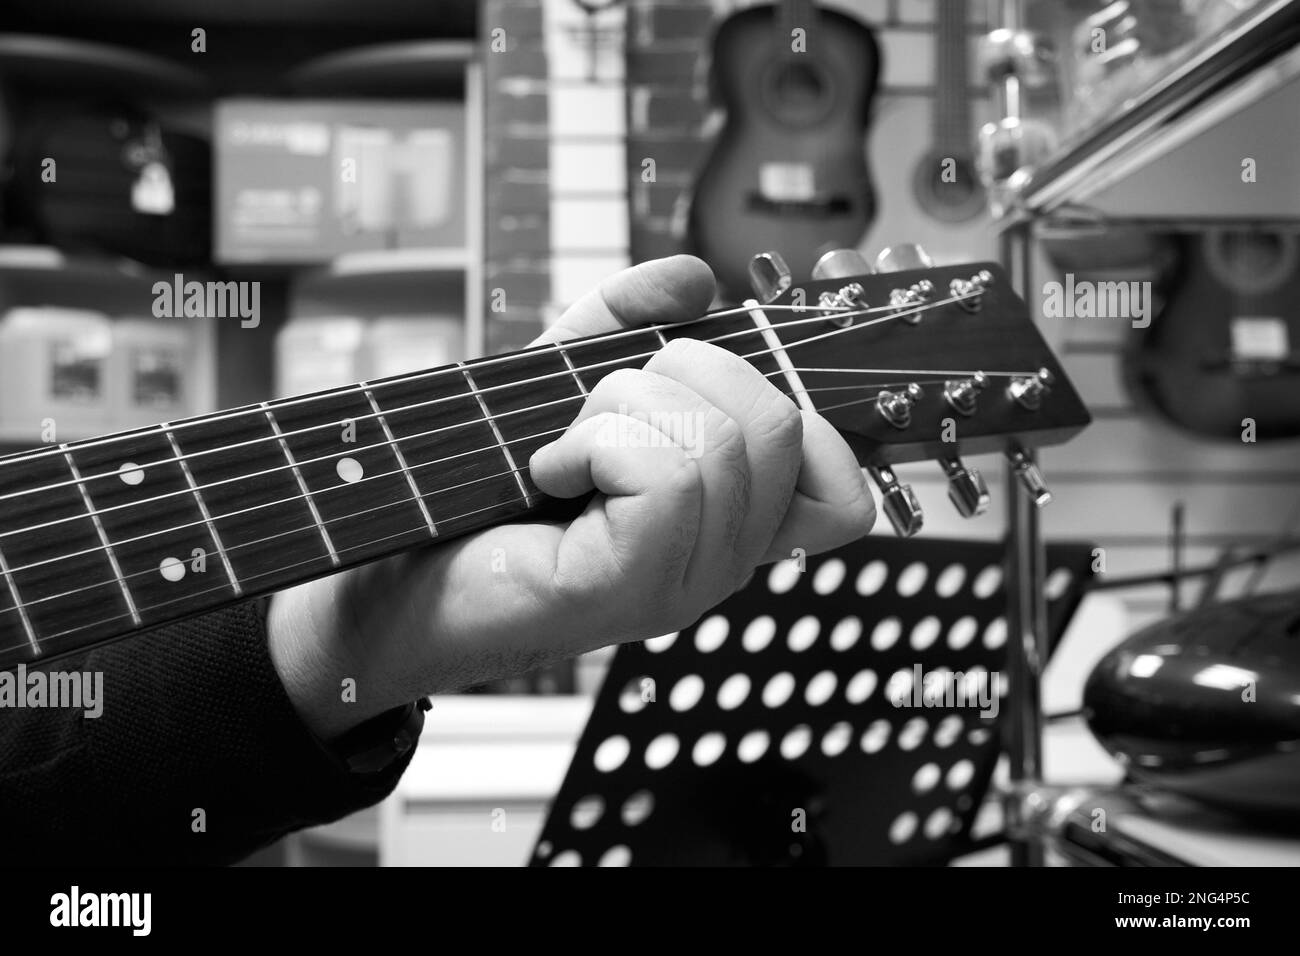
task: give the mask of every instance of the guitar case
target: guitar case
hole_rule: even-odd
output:
[[[39,116],[18,126],[4,199],[6,232],[71,252],[119,255],[161,268],[205,264],[211,257],[212,163],[210,143],[197,136],[171,128],[149,113],[125,104],[111,103]]]

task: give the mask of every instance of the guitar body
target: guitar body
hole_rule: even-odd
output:
[[[807,275],[821,254],[831,248],[858,245],[874,216],[876,201],[863,147],[879,69],[879,54],[872,32],[858,21],[831,11],[819,10],[807,53],[791,55],[788,38],[783,43],[774,6],[739,10],[719,26],[714,43],[711,83],[715,99],[726,109],[726,122],[695,186],[688,225],[692,249],[712,266],[725,297],[738,301],[750,295],[746,266],[755,250],[779,250],[796,275]]]
[[[1224,230],[1180,238],[1179,266],[1170,280],[1165,304],[1148,328],[1134,331],[1124,355],[1124,381],[1137,401],[1177,426],[1200,436],[1241,441],[1245,419],[1254,419],[1257,440],[1300,437],[1300,234],[1262,231],[1240,232]]]
[[[947,200],[950,193],[937,189],[934,180],[941,167],[930,146],[933,104],[930,97],[916,94],[882,96],[873,119],[869,158],[875,177],[880,199],[866,243],[877,249],[897,241],[899,236],[914,237],[938,264],[997,258],[996,233],[992,227],[982,191],[965,192],[978,207],[971,216],[959,211],[956,204]],[[943,197],[940,201],[930,201],[936,196]],[[952,190],[953,184],[942,184]]]

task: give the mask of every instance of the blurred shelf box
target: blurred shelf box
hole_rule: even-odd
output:
[[[432,100],[396,103],[355,100],[319,100],[291,101],[235,99],[218,102],[215,112],[216,194],[216,258],[222,263],[325,262],[345,252],[414,248],[464,249],[468,235],[463,185],[466,180],[466,109],[462,103]]]
[[[47,438],[46,422],[54,422],[53,440],[63,442],[180,419],[212,410],[211,326],[206,319],[169,320],[143,316],[110,316],[98,311],[56,306],[17,306],[0,315],[0,440],[30,446]]]

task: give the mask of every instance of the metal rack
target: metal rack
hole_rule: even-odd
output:
[[[1210,218],[1222,222],[1228,211],[1188,195],[1187,178],[1169,175],[1173,169],[1198,168],[1198,155],[1212,156],[1216,126],[1230,139],[1229,123],[1254,123],[1272,131],[1279,166],[1273,174],[1291,189],[1261,190],[1236,218],[1250,222],[1300,219],[1300,198],[1293,186],[1300,174],[1300,149],[1300,122],[1294,111],[1294,92],[1300,82],[1300,2],[1266,0],[1239,17],[1219,34],[1199,42],[1153,86],[1130,99],[1108,119],[1070,138],[1047,155],[1025,156],[1010,169],[1001,156],[994,178],[1001,259],[1027,302],[1033,285],[1034,225],[1057,212],[1085,208],[1104,221],[1176,222],[1192,228]],[[1042,781],[1041,674],[1046,658],[1046,603],[1043,587],[1044,552],[1037,510],[1008,471],[1008,666],[1013,693],[1005,743],[1010,760],[1011,785],[1006,800],[1008,830],[1019,837],[1012,843],[1012,865],[1043,865],[1045,847],[1029,821],[1028,797]],[[1041,70],[1050,55],[1028,28],[1026,0],[989,0],[990,42],[985,44],[984,59],[1002,121],[1021,122],[1028,88],[1045,81]]]

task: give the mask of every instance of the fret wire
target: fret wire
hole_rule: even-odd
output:
[[[654,331],[660,342],[662,347],[667,347],[668,341],[664,335],[661,329],[656,327]]]
[[[467,367],[462,363],[457,363],[462,370],[470,389],[477,401],[487,422],[493,433],[510,468],[515,471],[515,479],[529,507],[533,506],[533,496],[527,489],[520,474],[518,473],[517,466],[506,444],[494,418],[490,412]],[[535,409],[530,408],[517,411],[531,411]]]
[[[320,535],[328,551],[331,562],[337,567],[340,563],[339,556],[327,531],[295,459],[271,411],[265,403],[260,403],[266,418],[278,439],[282,451],[292,471],[306,503],[319,529]]]
[[[159,426],[165,435],[170,446],[177,457],[177,462],[202,516],[202,524],[205,524],[224,566],[233,592],[237,596],[242,595],[242,588],[226,555],[226,550],[205,502],[201,496],[199,488],[172,432],[168,423],[164,422]]]
[[[589,393],[570,357],[567,352],[563,347],[562,343],[555,343],[555,350],[559,352],[570,372],[576,384],[583,396],[587,396]]]
[[[118,620],[126,615],[115,615],[47,636],[43,639],[48,641],[66,637],[72,634]],[[515,498],[500,502],[454,516],[451,520],[459,520],[509,505],[523,503],[525,499]],[[185,597],[181,597],[157,604],[145,607],[144,611],[154,611],[166,606],[214,592],[220,588],[210,588]],[[345,551],[360,550],[412,532],[407,531],[383,536],[361,545],[343,549]],[[303,561],[295,562],[278,570],[288,570],[318,560],[313,558]],[[14,645],[0,648],[0,653],[6,653],[23,645]],[[278,572],[267,572],[249,577],[249,581]]]
[[[896,312],[894,306],[884,306],[848,311],[817,308],[819,315],[783,324],[788,327],[827,320],[830,313],[842,318],[889,312],[884,316],[793,343],[790,348],[827,337],[857,331],[882,322],[889,322],[907,315],[920,313],[968,298],[977,293],[969,293]],[[173,423],[176,430],[204,424],[214,424],[249,412],[249,406],[202,418]],[[441,374],[449,374],[460,369],[452,366],[402,378],[370,383],[376,388],[402,384]],[[653,330],[662,338],[661,326],[649,326],[618,333],[613,333],[592,341],[572,343],[581,345],[602,343]],[[485,393],[503,389],[521,387],[551,378],[571,374],[567,371],[547,374],[517,382],[505,383],[480,390]],[[269,436],[194,453],[188,456],[192,459],[274,439]],[[650,351],[581,367],[586,371],[622,363],[631,359],[652,357],[656,352]],[[21,463],[47,456],[52,452],[36,452],[0,458],[0,465]],[[421,408],[456,399],[462,396],[450,396],[388,410],[389,414]],[[739,314],[743,308],[712,313],[699,319],[662,327],[679,328],[724,315]],[[747,329],[702,340],[709,344],[740,336],[758,334],[756,329]],[[125,437],[109,437],[80,444],[79,448],[93,447],[125,441]],[[66,486],[74,482],[64,482],[22,492],[0,495],[0,501],[23,494]],[[482,360],[478,364],[488,366],[503,361],[517,361],[527,353],[512,353],[497,359]],[[301,398],[278,402],[276,407],[288,407],[306,402],[319,400],[322,396],[306,396]],[[283,433],[285,438],[330,426],[318,425]],[[140,464],[141,470],[160,464],[171,463],[172,458]],[[804,312],[810,307],[768,306],[769,310],[775,308]],[[770,350],[744,354],[740,358],[754,358],[769,354]],[[353,394],[357,388],[353,386],[338,394]],[[112,475],[96,475],[89,480],[105,479]],[[1033,374],[1018,372],[989,374]]]
[[[361,383],[368,402],[374,411],[389,445],[392,449],[396,459],[429,530],[432,537],[438,537],[438,530],[425,501],[416,484],[410,468],[397,440],[391,431],[388,423],[367,383]]]
[[[82,480],[80,472],[66,444],[60,446],[77,486],[120,587],[134,624],[138,627],[142,622],[132,595],[126,585],[125,579],[117,558],[99,516],[95,511],[93,503]]]
[[[15,608],[19,614],[29,644],[37,656],[43,653],[29,617],[26,606],[23,602],[16,583],[13,578],[2,549],[0,552],[0,576],[5,577]]]

